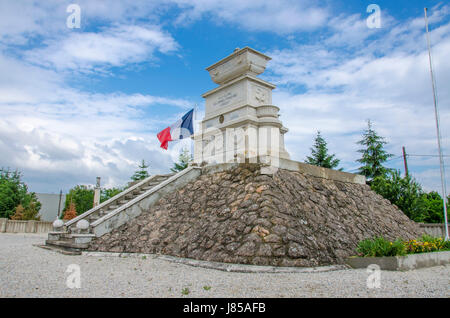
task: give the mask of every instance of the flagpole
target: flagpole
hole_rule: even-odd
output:
[[[446,189],[445,172],[443,157],[441,146],[440,122],[437,102],[436,85],[435,77],[434,77],[432,65],[431,50],[429,34],[427,12],[427,8],[424,8],[425,21],[426,33],[428,52],[430,71],[432,85],[434,106],[435,112],[435,116],[437,136],[438,148],[440,164],[441,184],[442,191],[443,197],[444,225],[445,229],[445,240],[449,240],[448,224],[446,203],[447,199]]]
[[[197,120],[198,122],[198,104],[194,104],[194,113],[195,125],[198,125]],[[194,126],[194,136],[193,149],[193,153],[192,151],[193,157],[192,155],[193,159],[195,155],[195,151],[196,135],[196,131]],[[198,128],[197,131],[198,133]]]

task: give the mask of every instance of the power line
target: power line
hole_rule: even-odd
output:
[[[438,155],[424,155],[410,154],[406,154],[406,156],[422,157],[441,157]],[[442,155],[442,157],[450,157],[450,155]]]

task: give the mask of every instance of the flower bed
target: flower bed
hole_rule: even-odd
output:
[[[450,241],[446,241],[442,238],[435,238],[424,234],[422,237],[416,240],[412,240],[406,241],[399,239],[392,241],[387,240],[380,236],[372,239],[367,239],[359,242],[357,249],[357,256],[364,257],[374,257],[397,256],[403,256],[409,254],[426,253],[440,251],[450,251]]]

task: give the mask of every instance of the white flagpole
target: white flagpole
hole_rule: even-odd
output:
[[[432,85],[435,114],[438,148],[440,164],[441,183],[443,199],[443,203],[445,235],[445,240],[449,240],[448,224],[446,203],[447,199],[446,186],[445,175],[445,171],[441,146],[441,138],[439,121],[439,115],[437,102],[436,85],[435,77],[434,77],[432,65],[431,50],[429,35],[427,13],[427,8],[424,8],[425,18],[426,34],[428,51],[430,71]]]

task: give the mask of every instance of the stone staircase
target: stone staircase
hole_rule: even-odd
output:
[[[48,233],[48,238],[42,247],[48,249],[56,250],[65,254],[74,255],[81,254],[82,251],[88,248],[90,241],[95,237],[100,236],[124,223],[122,222],[116,222],[107,230],[100,231],[101,233],[95,233],[95,228],[115,215],[128,208],[146,199],[150,195],[156,193],[172,182],[187,174],[183,170],[177,174],[154,175],[143,180],[115,196],[86,212],[69,221],[60,227],[54,227],[54,231]],[[191,167],[185,170],[194,170],[199,168]],[[129,217],[127,221],[134,217]]]

